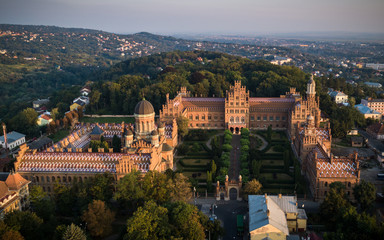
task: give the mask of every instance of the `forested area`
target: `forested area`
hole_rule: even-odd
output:
[[[218,220],[212,221],[194,206],[188,203],[192,196],[191,182],[182,174],[168,170],[164,173],[150,172],[144,175],[136,171],[131,172],[115,183],[114,177],[110,173],[96,175],[81,182],[78,178],[73,178],[73,183],[69,186],[56,180],[52,195],[47,195],[40,186],[33,186],[30,193],[31,205],[31,211],[14,211],[6,215],[4,220],[0,221],[0,239],[31,240],[37,239],[62,240],[104,239],[108,236],[114,235],[114,239],[134,239],[138,240],[157,239],[183,239],[198,240],[207,238],[209,233],[212,240],[223,235],[223,230]]]

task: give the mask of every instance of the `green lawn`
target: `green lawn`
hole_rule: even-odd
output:
[[[271,159],[273,160],[262,160],[262,166],[284,166],[284,161],[282,160],[275,160]]]
[[[122,123],[123,121],[126,123],[134,123],[135,119],[132,117],[100,117],[96,118],[90,117],[83,117],[81,120],[81,122],[88,123]]]
[[[272,180],[282,180],[291,181],[293,178],[287,174],[283,173],[276,173],[277,178],[275,179],[273,177],[273,173],[261,173],[261,177],[264,177],[267,181],[269,180],[274,181]]]
[[[67,136],[69,135],[69,130],[67,130],[61,129],[63,130],[60,130],[54,134],[50,135],[49,138],[51,138],[54,142],[55,143],[61,140]]]
[[[184,164],[188,165],[205,166],[209,163],[210,163],[211,160],[209,159],[184,159],[182,160]]]

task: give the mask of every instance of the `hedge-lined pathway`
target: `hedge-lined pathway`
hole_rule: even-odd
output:
[[[211,151],[212,149],[211,143],[214,137],[219,136],[223,136],[224,134],[224,132],[214,135],[211,137],[209,139],[206,143],[206,145]]]
[[[250,136],[253,136],[259,138],[262,142],[263,143],[262,146],[261,146],[257,149],[261,151],[263,150],[268,146],[268,142],[261,136],[257,134],[251,133],[250,132]]]
[[[234,134],[232,138],[232,142],[231,143],[232,149],[230,155],[230,166],[228,172],[229,176],[229,180],[238,180],[240,169],[240,150],[241,146],[240,143],[241,135],[238,135]]]

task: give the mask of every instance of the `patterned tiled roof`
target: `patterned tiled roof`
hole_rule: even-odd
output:
[[[134,154],[129,155],[121,153],[58,153],[40,152],[35,154],[29,153],[25,154],[18,169],[19,172],[96,172],[116,172],[116,166],[123,157],[124,156],[129,156],[134,162],[138,170],[144,172],[148,171],[151,158],[150,154],[144,154],[140,155]]]
[[[316,167],[320,174],[320,177],[356,177],[357,175],[357,171],[358,171],[356,163],[351,160],[347,159],[335,159],[332,163],[329,161],[319,161],[316,163]]]

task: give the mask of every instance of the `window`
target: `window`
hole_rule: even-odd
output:
[[[257,116],[257,121],[260,121],[261,119],[261,117],[259,116]]]
[[[278,117],[277,115],[275,119],[277,120],[275,121],[277,121],[281,120],[280,119],[279,115]]]
[[[246,111],[242,110],[241,109],[241,113],[244,113]]]
[[[51,191],[50,187],[47,187],[48,192],[52,192]]]
[[[237,106],[240,104],[237,102],[236,105]]]
[[[43,189],[44,193],[46,190],[44,186]]]
[[[212,118],[212,116],[210,115],[208,115],[208,120],[211,120]]]
[[[39,178],[40,177],[36,176],[36,182],[39,182]]]
[[[239,110],[235,110],[235,113],[239,113]]]
[[[230,110],[230,113],[234,113],[234,110]]]
[[[220,119],[223,120],[224,118],[224,116],[220,116]],[[223,125],[223,124],[222,123],[222,125]]]
[[[283,116],[282,118],[283,122],[285,120],[285,116]]]
[[[202,115],[202,120],[205,120],[205,115]]]
[[[241,119],[242,124],[243,123],[245,123],[245,118],[243,116]]]
[[[351,187],[351,183],[349,181],[348,183],[348,187]]]
[[[270,116],[270,121],[273,121],[274,119],[274,117],[272,116]]]
[[[56,177],[52,176],[52,182],[55,182],[55,178]]]
[[[254,116],[251,116],[251,121],[254,121]]]
[[[236,117],[236,123],[239,123],[239,117]]]
[[[326,188],[328,185],[328,183],[326,181],[324,185]]]
[[[244,106],[244,102],[241,102],[241,105]]]
[[[202,127],[205,127],[205,124],[203,122]]]
[[[265,121],[267,121],[267,116],[264,116],[263,119]]]
[[[197,114],[195,117],[195,120],[199,120],[199,116]]]
[[[238,97],[237,95],[236,100],[239,100],[239,96]]]
[[[231,102],[230,105],[233,106],[233,102]]]
[[[70,176],[68,178],[68,182],[72,182],[70,181],[72,180]]]
[[[217,114],[216,116],[215,114],[214,119],[217,120],[218,118]]]
[[[233,123],[234,121],[234,117],[232,117],[234,116],[230,117],[230,123]]]
[[[67,180],[65,176],[63,176],[63,182],[67,182]]]
[[[193,120],[193,116],[191,114],[189,117],[190,120]]]
[[[46,178],[46,182],[50,182],[50,177],[47,176]]]

